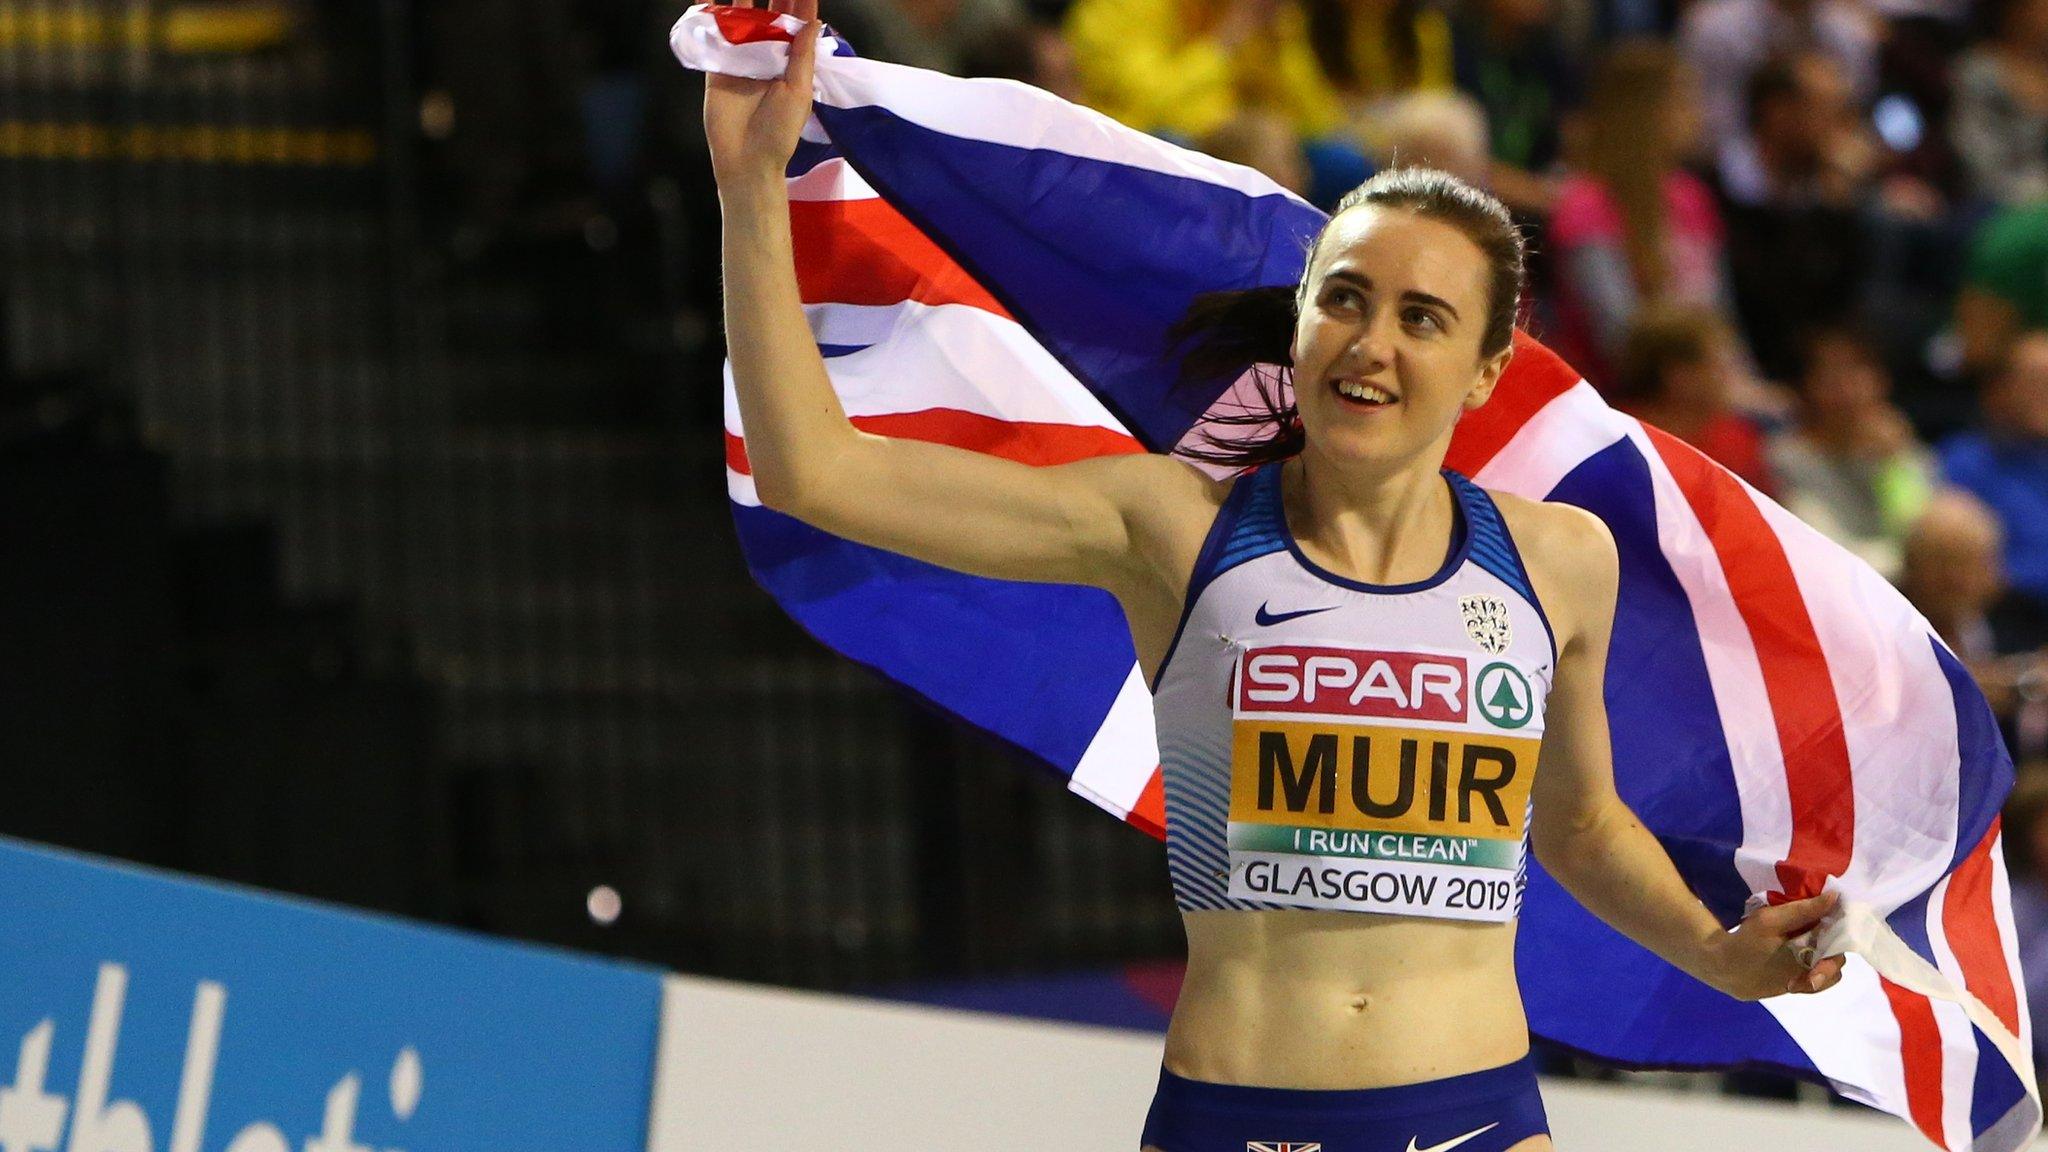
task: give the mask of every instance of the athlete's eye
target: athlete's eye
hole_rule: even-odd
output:
[[[1334,307],[1349,308],[1358,307],[1362,302],[1362,296],[1357,290],[1348,286],[1339,285],[1327,290],[1324,299],[1326,305]]]
[[[1444,331],[1444,324],[1440,316],[1431,309],[1415,304],[1404,311],[1404,321],[1412,326],[1426,331],[1439,332]]]

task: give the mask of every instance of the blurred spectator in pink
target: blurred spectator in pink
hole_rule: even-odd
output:
[[[1880,27],[1877,17],[1852,0],[1698,0],[1686,9],[1678,35],[1679,49],[1701,77],[1707,137],[1715,152],[1739,143],[1746,134],[1745,95],[1750,78],[1766,61],[1781,56],[1812,51],[1831,59],[1848,82],[1855,105],[1866,108],[1875,95]]]
[[[2015,341],[2001,368],[1984,381],[1978,396],[1983,418],[1980,429],[1955,435],[1939,445],[1942,466],[1947,480],[1979,497],[1996,515],[2004,536],[2003,558],[2012,594],[2006,609],[2021,643],[2029,649],[2048,642],[2048,332],[2032,331]]]
[[[1763,433],[1755,421],[1736,407],[1746,370],[1738,339],[1727,321],[1710,306],[1661,302],[1641,309],[1626,337],[1616,377],[1614,396],[1622,410],[1691,444],[1764,493],[1774,493],[1775,484],[1765,455]]]
[[[1488,123],[1493,172],[1490,189],[1521,216],[1545,218],[1555,205],[1560,186],[1556,169],[1562,150],[1562,117],[1576,107],[1581,95],[1582,79],[1559,45],[1556,33],[1556,0],[1472,0],[1454,27],[1454,62],[1457,87],[1478,100]]]
[[[2048,199],[2048,0],[1985,0],[1978,13],[1990,36],[1970,50],[1955,67],[1949,131],[1972,195],[2004,206]]]
[[[1917,441],[1905,416],[1890,403],[1891,380],[1875,347],[1852,328],[1836,327],[1814,330],[1805,340],[1795,424],[1770,437],[1766,453],[1780,503],[1804,521],[1867,561],[1888,579],[1898,579],[1903,541],[1933,492],[1937,471],[1932,454]]]
[[[1608,387],[1623,343],[1640,308],[1654,301],[1721,306],[1727,298],[1723,276],[1723,226],[1708,187],[1680,166],[1698,138],[1695,89],[1690,71],[1669,48],[1649,40],[1618,44],[1596,66],[1584,112],[1580,169],[1561,183],[1550,231],[1559,330],[1555,347],[1597,386]]]
[[[1769,378],[1788,381],[1799,372],[1799,337],[1807,328],[1844,321],[1858,301],[1868,245],[1861,206],[1873,175],[1877,152],[1859,126],[1840,74],[1827,57],[1809,54],[1770,61],[1754,72],[1747,87],[1748,136],[1721,150],[1715,179],[1721,217],[1726,226],[1728,273],[1736,313],[1760,371]]]

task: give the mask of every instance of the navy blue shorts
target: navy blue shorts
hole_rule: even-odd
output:
[[[1162,1068],[1159,1085],[1144,1130],[1142,1145],[1177,1152],[1501,1152],[1526,1139],[1549,1131],[1532,1064],[1525,1058],[1509,1065],[1424,1083],[1358,1090],[1301,1090],[1217,1084],[1180,1077]]]

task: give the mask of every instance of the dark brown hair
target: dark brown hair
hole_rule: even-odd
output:
[[[1180,386],[1227,384],[1250,370],[1257,400],[1240,412],[1212,412],[1203,420],[1205,446],[1179,450],[1184,457],[1229,467],[1248,468],[1298,455],[1306,442],[1297,407],[1289,396],[1293,336],[1313,265],[1331,223],[1349,209],[1366,206],[1400,210],[1455,227],[1482,251],[1489,266],[1488,309],[1479,349],[1482,360],[1510,347],[1525,280],[1525,246],[1521,232],[1500,200],[1447,173],[1423,167],[1383,171],[1345,195],[1310,246],[1298,284],[1212,293],[1197,298],[1169,336],[1182,354]],[[1245,436],[1219,436],[1210,428],[1267,430]]]

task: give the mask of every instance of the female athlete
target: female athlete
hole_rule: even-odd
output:
[[[722,202],[726,334],[754,477],[762,502],[837,535],[986,577],[1095,585],[1117,596],[1150,676],[1166,783],[1169,865],[1188,940],[1189,963],[1142,1142],[1158,1152],[1241,1152],[1266,1144],[1351,1152],[1493,1152],[1550,1148],[1513,961],[1526,850],[1592,911],[1684,971],[1736,998],[1819,991],[1840,979],[1840,958],[1819,961],[1791,943],[1834,905],[1830,894],[1757,911],[1730,932],[1687,889],[1662,847],[1619,799],[1612,781],[1602,682],[1618,581],[1616,548],[1600,521],[1577,509],[1484,492],[1442,466],[1458,419],[1486,402],[1508,362],[1522,275],[1522,241],[1497,201],[1438,172],[1384,173],[1350,195],[1315,243],[1300,287],[1273,317],[1268,342],[1290,366],[1294,409],[1260,442],[1219,442],[1223,456],[1259,465],[1221,482],[1170,456],[1129,454],[1045,468],[855,430],[834,395],[800,306],[783,173],[810,108],[817,0],[773,0],[808,23],[780,81],[709,77],[704,117]]]

